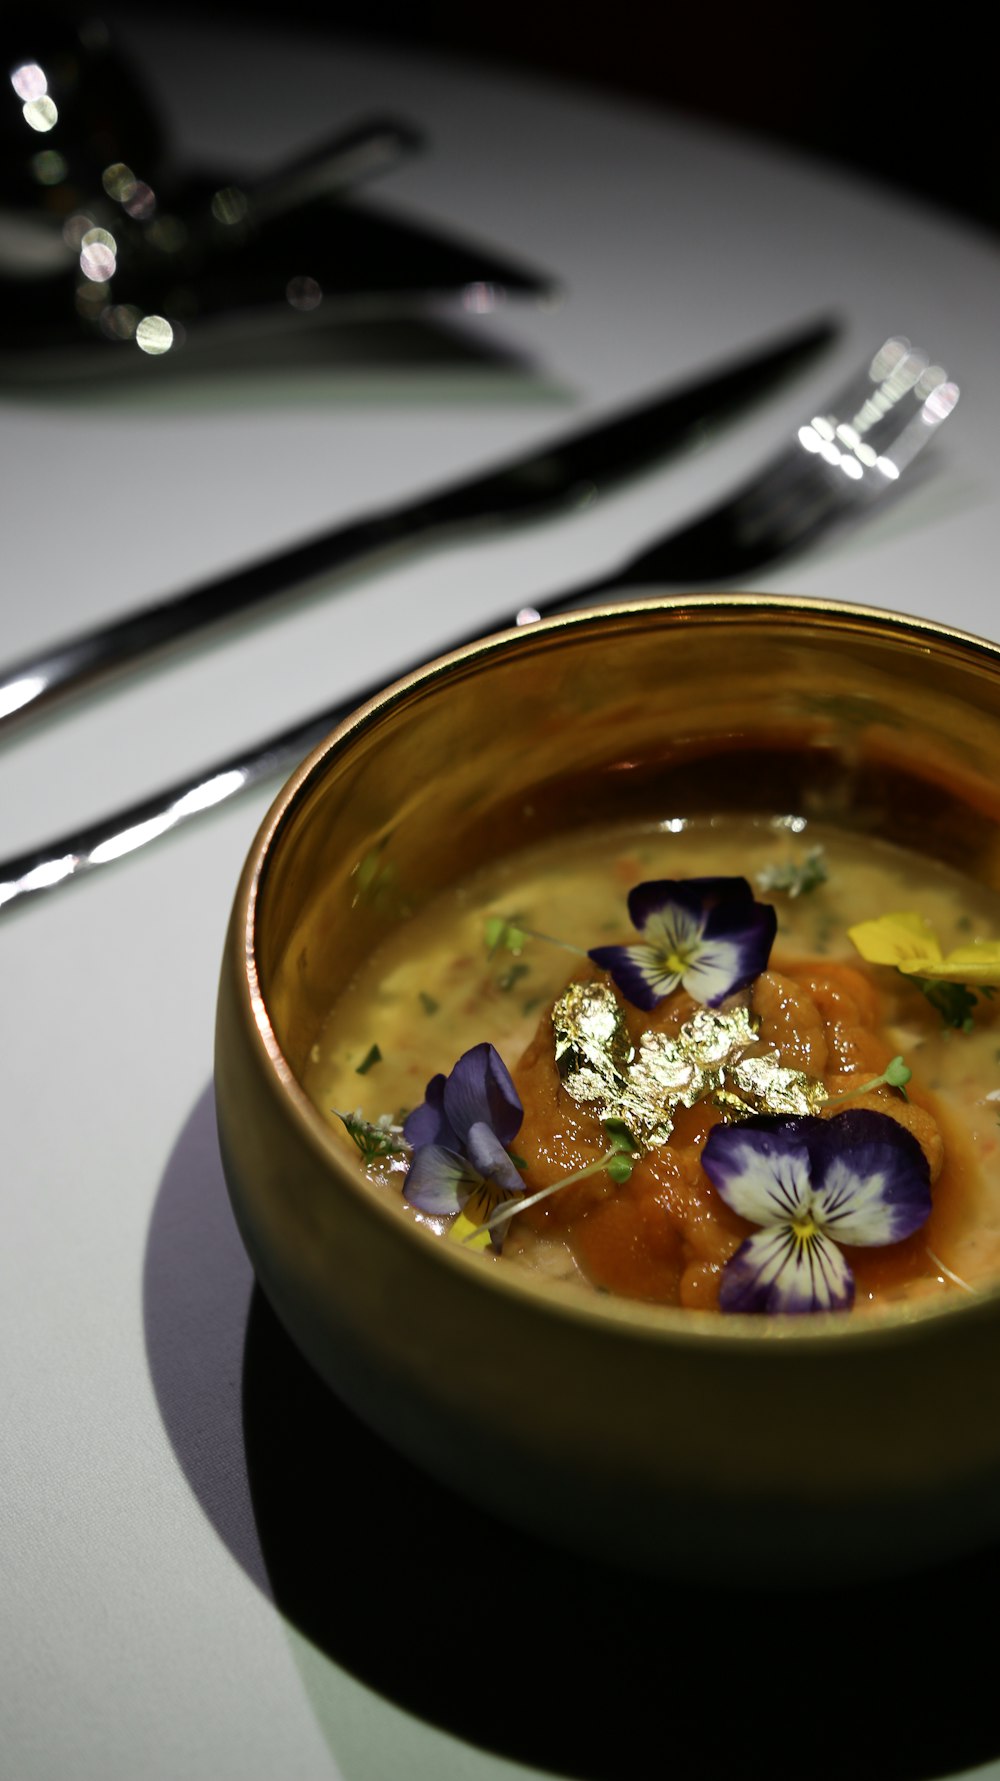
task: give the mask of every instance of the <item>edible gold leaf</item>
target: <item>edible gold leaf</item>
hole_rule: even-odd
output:
[[[634,1056],[622,1010],[613,992],[605,983],[572,983],[554,1007],[555,1060],[565,1089],[575,1102],[594,1106],[601,1117],[626,1117],[619,1111],[625,1090],[625,1074]]]
[[[633,1051],[628,1035],[623,1012],[612,990],[605,984],[595,982],[571,983],[552,1013],[556,1040],[556,1060],[563,1074],[586,1063],[602,1072],[609,1068],[623,1068],[631,1059]]]
[[[741,1102],[743,1113],[792,1114],[817,1114],[828,1098],[827,1091],[820,1080],[781,1064],[779,1054],[772,1050],[763,1054],[745,1057],[738,1061],[728,1073],[727,1084],[734,1094],[726,1097],[725,1105],[732,1106],[737,1096]]]
[[[640,1041],[639,1056],[628,1071],[627,1084],[631,1100],[639,1102],[634,1127],[648,1142],[663,1143],[673,1127],[673,1115],[679,1106],[688,1107],[724,1085],[727,1066],[756,1041],[756,1026],[746,1007],[740,1007],[724,1014],[702,1008],[673,1036],[648,1031]]]
[[[744,1054],[757,1043],[757,1024],[742,1005],[724,1014],[702,1008],[673,1036],[653,1030],[642,1035],[637,1053],[629,1041],[621,1009],[609,985],[596,983],[572,984],[554,1008],[555,1053],[565,1090],[575,1102],[592,1107],[602,1120],[623,1120],[642,1147],[661,1145],[670,1137],[677,1107],[689,1107],[710,1094],[724,1107],[742,1111],[808,1111],[814,1103],[806,1098],[810,1079],[782,1067],[776,1053],[751,1059]],[[740,1070],[746,1073],[730,1093],[729,1080]]]

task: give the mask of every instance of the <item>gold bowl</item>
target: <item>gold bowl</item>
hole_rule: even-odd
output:
[[[508,849],[612,818],[793,811],[897,842],[1000,889],[1000,648],[967,636],[879,610],[780,597],[731,594],[657,599],[576,614],[496,636],[433,663],[362,708],[314,751],[279,794],[256,839],[237,891],[221,974],[215,1085],[223,1160],[237,1222],[262,1288],[293,1339],[321,1376],[376,1432],[477,1504],[560,1543],[634,1566],[785,1584],[891,1572],[945,1556],[1000,1535],[1000,1293],[989,1290],[859,1317],[723,1318],[551,1287],[522,1269],[490,1266],[407,1219],[365,1183],[355,1149],[318,1112],[301,1086],[310,1047],[357,966],[403,916],[357,895],[359,864],[377,855],[406,887],[411,907]]]

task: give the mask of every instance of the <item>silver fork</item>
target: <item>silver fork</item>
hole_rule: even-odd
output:
[[[825,408],[810,415],[780,452],[742,486],[696,520],[638,552],[615,572],[544,597],[519,612],[512,623],[529,626],[542,616],[569,610],[615,593],[718,582],[741,576],[808,544],[845,518],[859,516],[889,494],[959,400],[959,389],[940,366],[900,336],[886,341],[863,371]],[[386,685],[384,678],[304,720],[83,829],[0,864],[0,908],[8,908],[122,858],[261,781],[288,773],[332,728]],[[482,631],[453,641],[452,649],[478,640]],[[422,664],[396,669],[396,679]]]

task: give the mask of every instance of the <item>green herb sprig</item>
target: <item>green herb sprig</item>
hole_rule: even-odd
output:
[[[789,861],[768,865],[756,874],[756,882],[762,890],[770,892],[776,891],[785,892],[791,899],[810,892],[828,880],[828,873],[823,847],[817,846],[810,850],[801,862]]]

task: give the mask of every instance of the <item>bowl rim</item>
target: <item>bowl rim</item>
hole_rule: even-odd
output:
[[[594,1293],[571,1282],[549,1283],[525,1269],[485,1265],[481,1255],[466,1253],[423,1226],[401,1219],[397,1209],[372,1190],[359,1164],[353,1165],[334,1129],[310,1100],[284,1053],[271,1021],[258,966],[256,917],[276,849],[301,800],[340,754],[387,715],[457,672],[474,672],[529,640],[605,628],[612,622],[634,623],[651,614],[684,616],[722,609],[804,621],[819,621],[876,636],[889,636],[925,649],[945,647],[966,659],[980,657],[1000,679],[1000,645],[971,633],[887,608],[799,595],[727,590],[707,593],[657,592],[503,628],[433,658],[394,680],[355,709],[316,744],[279,790],[256,832],[235,893],[231,931],[243,1019],[297,1126],[300,1139],[319,1156],[341,1187],[404,1240],[418,1243],[441,1269],[458,1268],[467,1282],[477,1277],[481,1288],[518,1300],[548,1317],[600,1326],[641,1341],[704,1348],[706,1343],[749,1356],[774,1342],[810,1350],[848,1343],[877,1348],[928,1340],[942,1318],[972,1323],[988,1315],[1000,1299],[1000,1284],[966,1294],[887,1307],[849,1319],[836,1312],[766,1317],[738,1313],[725,1316]]]

